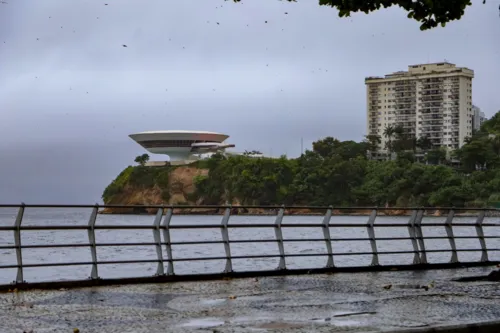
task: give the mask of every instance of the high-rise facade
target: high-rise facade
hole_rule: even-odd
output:
[[[482,110],[478,107],[474,105],[472,105],[473,119],[473,129],[477,131],[478,130],[479,130],[481,126],[486,120],[485,113],[481,111]]]
[[[413,65],[409,66],[407,71],[400,71],[380,77],[367,77],[365,81],[367,92],[367,134],[380,136],[381,141],[379,152],[386,152],[386,143],[388,139],[383,133],[387,127],[402,127],[405,133],[412,135],[416,138],[427,137],[432,143],[434,147],[444,147],[451,150],[459,148],[464,144],[464,140],[472,134],[473,124],[472,97],[472,80],[474,76],[474,71],[467,68],[459,67],[447,62]]]

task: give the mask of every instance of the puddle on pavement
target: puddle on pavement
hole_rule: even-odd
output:
[[[223,304],[227,302],[227,299],[207,299],[209,300],[204,300],[200,301],[200,303],[201,305],[212,306]]]
[[[51,296],[31,303],[35,305],[75,305],[86,306],[90,305],[108,307],[128,307],[170,310],[168,303],[180,296],[176,294],[150,293],[124,292],[115,291],[73,290],[69,292],[55,292],[50,294]]]
[[[333,322],[332,320],[332,325],[337,326],[343,326],[341,327],[350,326],[360,326],[361,323],[359,321],[351,320],[334,320]]]
[[[306,325],[302,324],[293,323],[279,322],[271,322],[273,323],[269,323],[258,325],[257,328],[266,329],[285,329],[302,328]]]
[[[231,318],[231,323],[239,323],[237,324],[252,323],[266,321],[272,321],[273,318],[271,317],[251,317],[247,316],[245,317],[239,317],[232,319]]]
[[[415,328],[426,327],[430,325],[425,323],[420,322],[408,321],[403,320],[400,324],[398,324],[399,327],[410,328]]]
[[[180,326],[185,327],[193,327],[206,328],[220,326],[224,324],[225,323],[224,321],[217,318],[199,318],[197,319],[193,319],[186,323],[180,325]]]

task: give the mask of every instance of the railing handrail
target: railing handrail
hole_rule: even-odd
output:
[[[174,276],[175,262],[190,261],[224,260],[226,264],[222,274],[230,275],[235,274],[232,263],[233,259],[250,259],[279,258],[278,271],[294,272],[286,267],[286,259],[296,257],[327,257],[325,269],[336,270],[335,257],[342,256],[372,256],[371,266],[380,269],[379,256],[401,254],[413,254],[413,261],[410,267],[430,265],[427,260],[427,253],[451,253],[449,267],[484,265],[490,263],[489,252],[500,252],[500,247],[487,247],[485,239],[500,239],[500,235],[485,235],[483,227],[500,227],[500,223],[483,222],[488,211],[498,211],[498,209],[444,208],[430,208],[449,211],[444,222],[423,223],[426,208],[389,208],[347,207],[269,206],[166,206],[102,205],[22,205],[0,205],[0,207],[17,207],[18,211],[13,225],[0,225],[0,231],[12,231],[14,235],[14,245],[0,245],[3,250],[13,249],[16,253],[16,264],[0,265],[0,269],[17,269],[17,275],[14,284],[25,285],[24,268],[87,265],[92,265],[90,280],[100,280],[98,265],[142,263],[157,263],[157,276]],[[87,224],[69,225],[22,225],[26,208],[93,208]],[[65,248],[89,246],[91,253],[91,260],[75,262],[53,262],[23,263],[23,249],[50,248]],[[99,208],[157,208],[153,224],[117,225],[96,224]],[[86,230],[88,234],[88,243],[55,244],[36,244],[22,245],[22,231],[35,231],[39,230]],[[171,221],[175,210],[191,208],[225,208],[221,223],[172,225]],[[156,246],[156,257],[134,260],[98,260],[97,250],[112,246]],[[95,230],[151,230],[154,238],[149,242],[122,243],[96,242]],[[276,216],[274,223],[229,223],[233,210],[239,208],[276,209]],[[224,244],[224,256],[173,257],[172,246],[185,245],[206,245],[209,244]],[[182,229],[220,229],[220,240],[187,241],[176,241],[171,239],[170,231]],[[278,253],[257,255],[232,255],[231,244],[242,243],[264,243],[271,242],[278,244]],[[326,210],[322,222],[302,223],[287,223],[286,218],[288,209],[311,209]],[[239,228],[272,228],[276,232],[273,239],[230,239],[228,230]],[[339,223],[331,220],[335,209],[346,210],[370,210],[370,214],[366,223]],[[286,242],[320,242],[324,244],[325,253],[286,253],[284,246]],[[403,210],[412,211],[407,223],[377,223],[378,211]],[[320,238],[285,238],[282,230],[287,228],[321,228],[324,236]],[[358,252],[335,252],[332,248],[332,242],[369,242],[371,250]],[[361,237],[339,238],[331,237],[330,232],[332,228],[366,229],[367,236]],[[377,241],[400,241],[411,240],[411,247],[403,250],[379,251],[377,245]],[[377,237],[376,231],[381,228],[408,228],[408,235],[396,237]],[[453,223],[458,210],[480,211],[475,222]],[[458,252],[481,252],[481,259],[476,262],[459,262]],[[442,227],[446,232],[446,236],[425,236],[422,231],[422,227]],[[455,242],[460,239],[478,239],[480,248],[459,248]],[[449,248],[426,249],[425,240],[448,240]],[[454,235],[454,228],[472,227],[476,230],[475,235],[458,236]]]

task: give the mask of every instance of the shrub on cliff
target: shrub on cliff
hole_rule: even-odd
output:
[[[103,193],[102,198],[105,203],[110,202],[114,196],[121,193],[126,185],[129,181],[131,175],[135,167],[129,166],[118,175],[115,180],[112,181],[106,188]]]

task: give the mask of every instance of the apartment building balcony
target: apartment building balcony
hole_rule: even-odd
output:
[[[435,120],[433,121],[419,121],[419,125],[424,126],[441,126],[443,125],[443,121]]]
[[[416,113],[415,109],[411,108],[412,109],[404,109],[396,110],[394,113],[397,115],[416,115]]]
[[[420,110],[423,111],[436,112],[434,111],[438,110],[444,111],[446,109],[441,105],[418,105]]]
[[[396,92],[403,93],[416,93],[416,87],[414,86],[399,86],[394,87],[394,89]]]
[[[442,123],[443,123],[443,117],[437,117],[439,116],[433,117],[425,117],[419,116],[419,124],[423,122],[430,121],[436,121]]]
[[[397,125],[402,127],[405,128],[412,128],[416,127],[415,121],[410,120],[406,119],[397,119],[396,121]]]
[[[425,93],[420,92],[419,95],[423,97],[432,96],[443,96],[443,93],[445,92],[423,92]]]
[[[437,85],[433,85],[431,86],[425,85],[426,86],[421,86],[419,90],[420,90],[421,93],[436,91],[443,91],[441,90],[445,87],[441,84]]]
[[[414,126],[416,119],[415,117],[410,117],[400,116],[402,117],[397,116],[396,119],[397,122],[407,122],[412,126]]]
[[[419,115],[420,120],[434,120],[438,119],[440,120],[445,119],[442,117],[442,113],[438,112],[433,112],[431,113],[425,113],[424,115],[420,114]]]
[[[393,107],[397,109],[412,109],[416,108],[417,105],[413,103],[400,103],[396,104],[393,104]]]
[[[443,108],[443,104],[442,103],[430,102],[425,102],[423,103],[419,103],[418,106],[419,107],[423,109],[429,109],[434,108],[432,109],[439,108]]]
[[[417,98],[416,97],[415,95],[411,96],[398,96],[396,95],[394,99],[396,101],[413,101]]]
[[[435,77],[433,78],[429,78],[425,79],[424,83],[425,82],[427,83],[442,82],[443,80],[443,78]]]
[[[409,104],[416,105],[416,99],[414,98],[397,98],[392,101],[396,104],[394,105],[404,105]]]
[[[443,130],[441,126],[436,127],[432,127],[418,126],[421,127],[421,133],[423,134],[427,134],[431,135],[437,133],[443,133]]]
[[[397,81],[395,84],[395,86],[401,86],[410,85],[414,85],[415,83],[415,81],[411,80],[400,80],[402,81]]]
[[[420,97],[419,96],[418,101],[424,103],[437,102],[441,102],[443,101],[443,97],[441,96],[428,96],[424,97]]]

